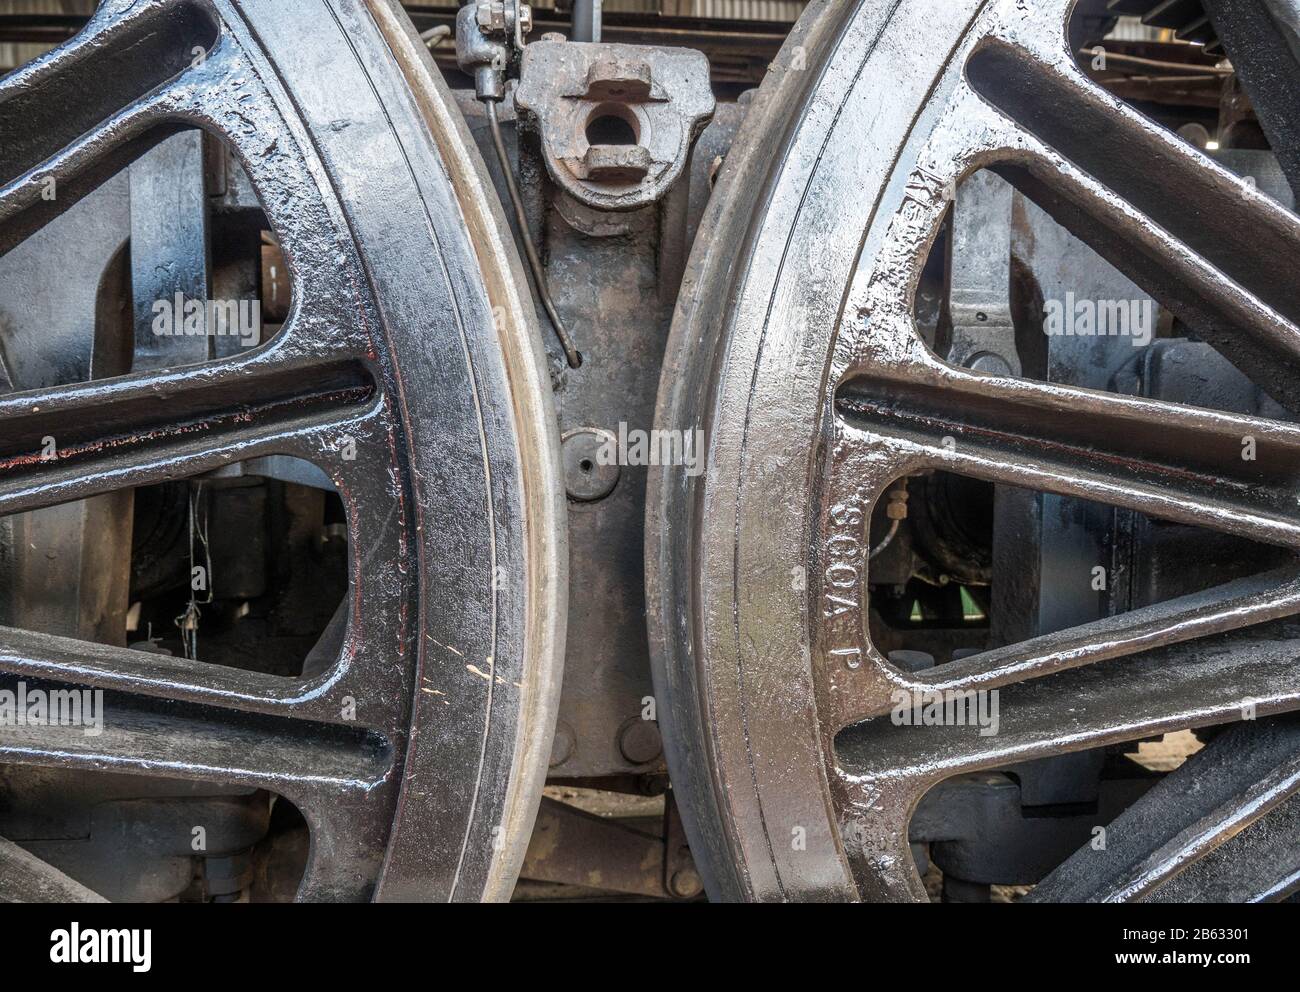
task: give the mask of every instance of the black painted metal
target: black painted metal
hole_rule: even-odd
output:
[[[941,4],[813,3],[776,63],[724,167],[689,268],[661,383],[658,426],[706,430],[710,472],[696,480],[671,467],[651,472],[647,548],[651,637],[668,762],[697,861],[715,899],[925,899],[908,840],[909,818],[924,794],[939,782],[1164,733],[1297,709],[1294,615],[1300,607],[1293,570],[1264,575],[920,670],[893,665],[872,642],[868,611],[872,511],[900,476],[938,471],[1098,503],[1275,545],[1262,560],[1300,548],[1295,492],[1300,436],[1289,422],[956,366],[931,350],[916,328],[914,293],[962,179],[990,166],[1207,340],[1282,403],[1296,405],[1292,355],[1300,338],[1287,259],[1300,241],[1297,217],[1085,77],[1064,37],[1071,1],[947,0]],[[1001,728],[986,738],[969,727],[897,725],[890,717],[895,692],[1000,691]],[[1268,465],[1241,457],[1244,438],[1269,445]],[[1270,786],[1279,797],[1295,786],[1285,774]]]
[[[1283,898],[1300,883],[1300,850],[1297,846],[1296,792],[1300,769],[1300,726],[1293,716],[1242,724],[1226,730],[1107,826],[1105,845],[1085,844],[1033,890],[1031,901],[1109,902],[1135,900],[1199,902],[1242,901]],[[1255,831],[1266,826],[1266,841]]]
[[[313,839],[300,899],[477,899],[509,896],[539,799],[557,692],[565,584],[558,452],[535,330],[518,296],[521,279],[499,215],[485,198],[482,169],[427,55],[397,5],[386,0],[107,0],[78,37],[6,78],[0,87],[0,248],[8,251],[167,135],[198,126],[228,141],[250,177],[293,274],[294,301],[286,327],[270,344],[219,362],[11,393],[0,399],[0,513],[9,514],[215,469],[250,458],[287,454],[319,465],[344,500],[353,555],[346,631],[337,655],[316,675],[284,679],[12,629],[0,630],[0,673],[107,690],[105,732],[96,738],[45,727],[0,730],[0,762],[238,784],[266,789],[292,800],[308,820]],[[58,439],[58,460],[33,458],[45,436]],[[58,196],[40,195],[52,176]]]
[[[1300,192],[1300,137],[1297,133],[1295,108],[1300,97],[1300,5],[1293,0],[1204,0],[1211,22],[1217,30],[1237,72],[1247,88],[1261,124],[1294,191]]]

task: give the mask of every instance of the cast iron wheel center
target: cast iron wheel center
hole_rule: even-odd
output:
[[[431,60],[396,2],[365,0],[105,0],[83,33],[0,83],[0,251],[8,251],[164,136],[196,126],[224,138],[248,172],[292,272],[295,298],[284,329],[267,344],[232,359],[0,396],[0,513],[7,514],[197,474],[263,455],[290,455],[323,468],[343,500],[352,550],[347,626],[338,655],[321,675],[283,678],[10,629],[0,630],[0,671],[11,677],[106,691],[105,733],[91,738],[40,726],[0,731],[0,761],[264,788],[293,802],[309,823],[312,847],[298,897],[307,900],[508,898],[540,799],[559,683],[565,589],[562,487],[547,380],[517,259],[478,158]],[[35,457],[48,436],[58,438],[58,460]],[[49,176],[57,178],[57,198],[40,195]]]
[[[921,272],[960,182],[983,168],[995,171],[1146,290],[1286,407],[1296,410],[1300,290],[1291,260],[1300,241],[1300,219],[1100,87],[1083,74],[1067,41],[1068,1],[954,0],[942,3],[814,3],[792,35],[724,169],[692,261],[659,396],[659,427],[707,431],[709,471],[695,481],[669,469],[652,472],[647,547],[656,683],[673,781],[697,858],[713,898],[919,900],[927,898],[909,847],[908,825],[922,797],[940,781],[1030,760],[1300,708],[1300,668],[1290,644],[1271,626],[1300,611],[1300,579],[1288,568],[912,673],[890,663],[870,641],[866,606],[872,511],[896,479],[932,470],[1101,503],[1291,549],[1300,548],[1300,430],[1289,423],[957,367],[937,356],[917,333],[914,300]],[[1246,826],[1275,827],[1298,783],[1285,733],[1261,724],[1256,778],[1224,784],[1215,804],[1112,861],[1092,898],[1146,898],[1173,884],[1191,893],[1220,891],[1189,873]],[[1001,728],[994,737],[890,721],[896,695],[993,691],[1001,693]],[[1285,895],[1295,878],[1281,861],[1250,897]],[[1243,461],[1242,438],[1253,438],[1268,454]],[[1083,897],[1055,879],[1042,892]]]

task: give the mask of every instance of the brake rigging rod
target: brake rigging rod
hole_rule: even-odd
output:
[[[582,359],[555,307],[550,295],[544,271],[530,234],[527,219],[504,143],[498,119],[496,100],[486,99],[485,104],[494,147],[505,180],[520,232],[520,236],[539,296],[565,353],[568,364],[573,370],[582,366]]]
[[[520,57],[524,43],[523,38],[531,28],[532,20],[531,8],[521,0],[478,0],[464,5],[457,15],[455,38],[458,65],[474,77],[476,96],[485,106],[494,147],[518,225],[520,237],[539,297],[565,353],[568,365],[574,369],[580,368],[583,360],[558,313],[550,294],[545,273],[533,242],[512,166],[501,133],[497,105],[506,95],[506,68]]]

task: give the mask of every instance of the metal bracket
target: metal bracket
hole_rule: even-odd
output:
[[[1012,187],[995,173],[984,171],[969,177],[956,193],[954,208],[950,300],[952,331],[951,363],[994,374],[1021,375],[1021,367],[1016,345],[1010,298]]]
[[[696,51],[625,45],[544,41],[525,48],[515,104],[540,133],[544,160],[551,180],[580,202],[598,210],[632,210],[661,200],[682,174],[695,140],[714,114],[715,102],[710,86],[708,58]]]
[[[525,37],[532,29],[532,8],[521,0],[479,0],[462,8],[456,19],[456,43],[457,59],[461,69],[474,76],[478,99],[500,100],[504,96],[506,71],[513,58],[525,49]]]
[[[685,899],[697,898],[704,891],[670,793],[667,797],[662,838],[627,821],[599,816],[552,799],[543,800],[520,876],[525,879],[570,885],[642,897]]]

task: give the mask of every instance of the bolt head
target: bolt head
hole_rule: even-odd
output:
[[[620,734],[619,741],[620,750],[626,760],[633,764],[647,764],[656,760],[662,753],[662,739],[657,723],[637,717],[625,725]]]
[[[480,0],[476,13],[478,24],[486,33],[500,33],[505,31],[505,13],[503,0]]]
[[[674,872],[670,881],[670,888],[673,895],[679,898],[693,898],[699,895],[703,889],[702,881],[696,870],[692,868],[685,868]]]

